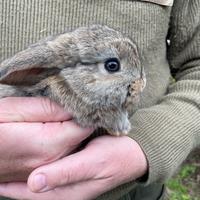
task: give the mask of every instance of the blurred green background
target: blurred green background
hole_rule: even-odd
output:
[[[191,154],[185,162],[178,171],[178,172],[173,178],[169,180],[167,184],[169,196],[170,196],[169,200],[200,200],[200,148],[198,149],[197,149],[193,152]]]

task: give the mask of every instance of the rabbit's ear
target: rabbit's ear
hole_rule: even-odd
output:
[[[35,46],[37,47],[32,47],[18,53],[14,56],[9,59],[6,60],[0,64],[0,83],[2,84],[17,85],[32,85],[49,76],[50,75],[59,73],[63,60],[56,55],[52,50],[45,46]]]

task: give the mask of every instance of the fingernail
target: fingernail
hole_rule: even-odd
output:
[[[44,192],[48,190],[47,182],[46,180],[46,176],[43,174],[38,174],[34,176],[33,181],[33,190],[39,192]]]

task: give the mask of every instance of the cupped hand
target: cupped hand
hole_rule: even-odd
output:
[[[68,199],[73,200],[88,200],[93,199],[105,192],[122,184],[138,178],[145,174],[147,170],[147,162],[144,153],[138,144],[130,138],[126,136],[120,137],[106,136],[102,136],[93,140],[81,151],[70,155],[52,163],[38,168],[29,176],[28,183],[9,183],[0,185],[0,195],[1,195],[17,199],[38,200],[56,200],[54,199],[64,200]]]
[[[72,151],[86,138],[90,135],[93,130],[91,129],[83,129],[76,125],[71,119],[72,118],[71,114],[65,111],[55,103],[46,98],[20,98],[12,97],[0,99],[0,171],[0,182],[17,181],[26,180],[31,171],[37,167],[54,161],[68,154]]]

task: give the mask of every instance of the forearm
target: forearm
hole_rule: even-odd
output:
[[[163,182],[170,177],[185,159],[193,148],[195,148],[199,142],[200,137],[199,133],[200,129],[199,125],[197,125],[200,118],[198,117],[199,113],[198,109],[195,104],[190,101],[187,96],[181,95],[181,91],[180,94],[171,94],[165,97],[160,105],[155,106],[151,108],[138,111],[135,116],[133,120],[134,126],[133,130],[131,137],[139,143],[143,149],[147,157],[149,164],[149,175],[147,184],[151,183],[156,181]]]
[[[132,120],[133,126],[131,137],[140,143],[147,156],[149,163],[149,175],[147,183],[151,183],[157,181],[163,182],[173,174],[178,167],[185,159],[191,151],[193,149],[200,144],[200,106],[200,42],[200,26],[199,22],[200,16],[199,12],[200,2],[199,0],[192,1],[186,0],[188,1],[177,0],[172,11],[171,22],[171,31],[169,53],[169,61],[172,66],[177,69],[176,78],[175,76],[176,82],[169,87],[167,95],[163,97],[158,105],[147,109],[139,110],[134,116]]]

